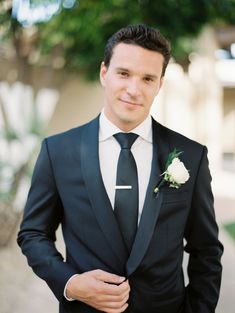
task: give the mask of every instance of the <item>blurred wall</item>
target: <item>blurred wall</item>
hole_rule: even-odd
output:
[[[48,132],[49,134],[53,134],[73,128],[83,124],[94,118],[100,111],[102,107],[103,99],[103,91],[98,82],[94,83],[89,83],[76,76],[73,76],[68,78],[62,86],[60,90],[60,98],[58,103],[54,114],[49,125]]]

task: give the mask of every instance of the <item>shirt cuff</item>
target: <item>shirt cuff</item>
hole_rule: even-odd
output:
[[[66,294],[66,292],[68,284],[74,277],[79,275],[80,274],[75,274],[71,276],[67,282],[64,289],[64,293],[63,294],[66,300],[69,301],[74,301],[76,300],[72,298],[68,298]]]

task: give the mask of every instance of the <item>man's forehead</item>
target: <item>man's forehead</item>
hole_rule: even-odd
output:
[[[137,72],[142,74],[140,75],[156,76],[157,78],[162,70],[164,60],[163,56],[157,51],[148,50],[139,46],[131,44],[119,43],[114,49],[112,57],[110,61],[110,65],[108,66],[116,70],[124,70],[130,72]]]

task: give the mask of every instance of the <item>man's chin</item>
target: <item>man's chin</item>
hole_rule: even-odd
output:
[[[131,116],[131,117],[126,115],[119,118],[119,126],[120,124],[119,128],[124,129],[122,130],[128,131],[138,126],[144,119],[139,118],[135,116],[136,117]]]

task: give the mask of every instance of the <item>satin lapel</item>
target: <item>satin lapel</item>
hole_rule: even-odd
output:
[[[98,142],[99,122],[99,118],[97,118],[88,124],[86,130],[84,131],[81,143],[81,164],[85,182],[94,213],[101,228],[111,248],[121,262],[122,264],[128,257],[126,249],[112,209],[111,204],[105,189],[102,178],[100,170],[99,160],[98,153]]]
[[[154,194],[154,187],[158,184],[161,179],[160,174],[164,172],[165,168],[164,168],[169,152],[169,147],[168,143],[166,139],[162,133],[162,128],[153,120],[153,153],[152,166],[150,178],[148,186],[141,219],[131,253],[126,265],[126,271],[128,276],[132,274],[136,269],[140,263],[144,256],[147,250],[151,240],[160,211],[162,203],[163,197],[161,189],[159,190],[158,195]]]

